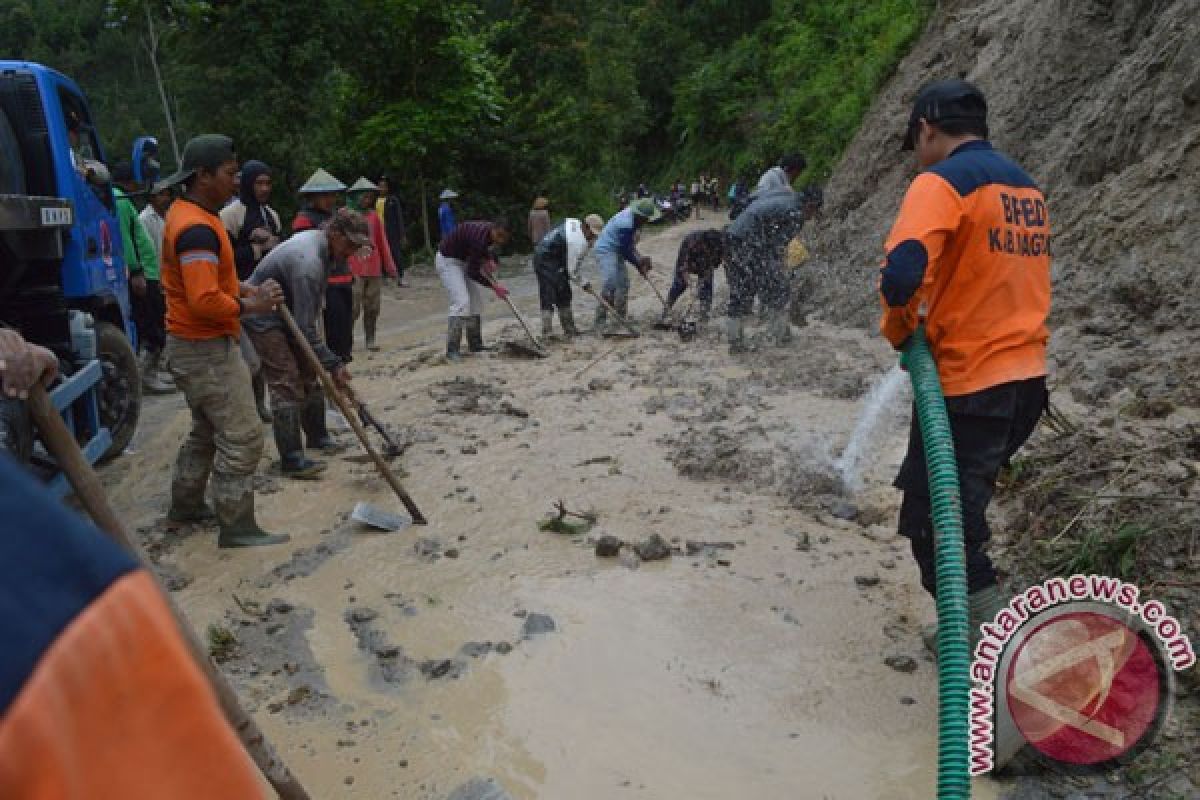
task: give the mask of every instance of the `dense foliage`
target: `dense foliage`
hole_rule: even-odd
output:
[[[111,161],[141,132],[159,136],[168,169],[174,161],[166,118],[171,114],[180,147],[195,132],[222,131],[234,136],[242,156],[261,158],[277,169],[277,206],[291,209],[294,190],[316,166],[325,166],[349,184],[360,174],[396,176],[411,209],[429,208],[442,185],[460,190],[468,214],[505,213],[519,220],[535,194],[549,195],[556,209],[612,211],[617,192],[643,181],[657,187],[707,171],[723,180],[752,177],[788,150],[802,150],[810,160],[808,180],[823,180],[853,133],[874,93],[914,39],[932,6],[932,0],[615,0],[606,3],[539,0],[332,0],[308,5],[278,0],[0,0],[0,57],[39,60],[73,77],[88,95]]]

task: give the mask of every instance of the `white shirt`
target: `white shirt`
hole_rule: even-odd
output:
[[[162,245],[164,236],[165,220],[151,205],[147,204],[139,214],[139,218],[144,228],[149,235],[155,247],[156,253],[161,258]]]

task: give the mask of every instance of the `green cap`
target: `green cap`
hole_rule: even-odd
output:
[[[233,140],[228,136],[220,134],[201,134],[186,142],[182,157],[182,164],[179,171],[164,180],[165,185],[174,186],[187,180],[200,168],[214,170],[226,162],[236,159]]]
[[[360,176],[356,182],[347,190],[347,194],[355,194],[367,192],[379,192],[378,186],[364,176]]]
[[[342,192],[348,188],[342,182],[323,169],[318,168],[299,190],[299,194],[318,194]]]
[[[633,202],[630,207],[634,214],[645,219],[650,222],[656,221],[662,217],[661,212],[651,198],[640,198]]]

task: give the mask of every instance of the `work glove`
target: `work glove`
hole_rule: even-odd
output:
[[[642,276],[646,276],[648,272],[652,269],[652,259],[648,256],[643,256],[640,260],[637,269]]]
[[[499,283],[494,283],[493,288],[496,296],[503,300],[508,298],[509,294],[509,291],[506,287]]]

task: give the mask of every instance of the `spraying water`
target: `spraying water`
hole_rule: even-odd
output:
[[[849,442],[844,452],[834,465],[846,489],[851,492],[858,492],[862,487],[862,459],[875,435],[882,413],[893,401],[898,392],[907,382],[905,372],[897,365],[890,370],[873,386],[864,399],[862,410]]]

